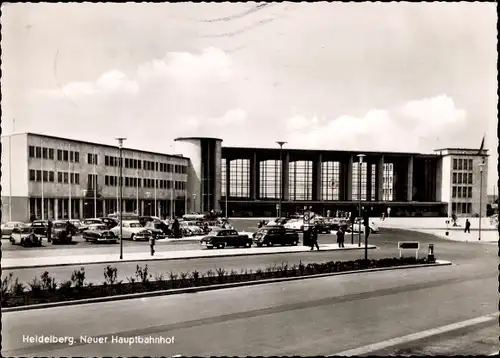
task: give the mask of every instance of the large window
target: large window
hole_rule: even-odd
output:
[[[328,161],[330,162],[322,162],[322,177],[321,181],[322,189],[322,200],[339,200],[340,198],[339,186],[340,182],[340,162],[336,161],[334,162]]]
[[[224,158],[222,158],[221,161],[221,196],[224,197],[226,196],[227,188],[227,160]]]
[[[376,200],[377,190],[377,178],[376,180],[377,172],[377,165],[375,164],[371,164],[371,184],[370,201],[374,201]]]
[[[291,162],[289,166],[289,200],[312,200],[312,172],[313,168],[312,161],[297,161],[295,162]]]
[[[360,200],[359,194],[361,194],[361,200],[366,201],[367,199],[367,163],[365,162],[361,163],[361,173],[359,172],[360,162],[354,162],[352,168],[352,200]]]
[[[231,161],[229,167],[230,171],[230,197],[235,197],[248,198],[250,193],[250,159],[236,159]]]
[[[260,161],[260,179],[259,198],[270,198],[279,199],[281,192],[281,161],[277,160],[269,160],[265,161]]]
[[[394,184],[393,180],[394,172],[394,168],[393,163],[384,163],[383,176],[383,201],[392,201],[393,199],[393,186]]]

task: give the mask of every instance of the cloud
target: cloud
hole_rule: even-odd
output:
[[[410,101],[397,108],[384,110],[374,109],[359,117],[344,115],[318,125],[319,121],[315,116],[309,119],[299,116],[295,116],[287,120],[288,140],[291,147],[317,149],[354,149],[376,151],[429,151],[436,145],[439,138],[449,138],[457,131],[462,130],[466,124],[466,111],[455,107],[453,99],[445,95],[441,95],[436,97]]]

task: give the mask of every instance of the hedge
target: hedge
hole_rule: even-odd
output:
[[[375,260],[333,261],[322,263],[302,264],[289,266],[285,261],[280,265],[269,266],[264,269],[251,270],[243,269],[238,272],[233,270],[229,271],[221,268],[201,273],[197,271],[175,274],[171,272],[165,276],[164,274],[158,274],[154,277],[149,273],[148,266],[136,265],[135,277],[128,277],[126,282],[117,280],[117,268],[109,265],[104,269],[104,280],[100,286],[85,282],[85,269],[75,270],[69,280],[57,283],[47,270],[38,278],[36,277],[26,285],[13,278],[12,273],[2,279],[1,286],[2,290],[1,303],[2,307],[13,307],[36,304],[66,301],[165,290],[261,280],[275,278],[305,276],[374,268],[392,267],[410,265],[435,263],[425,258],[404,257],[402,258],[387,258]]]

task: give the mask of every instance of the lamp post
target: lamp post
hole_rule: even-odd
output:
[[[481,228],[482,214],[482,199],[483,175],[483,171],[485,164],[483,158],[483,162],[479,164],[480,176],[480,189],[479,208],[479,237],[478,239],[480,242],[481,238],[481,232],[482,226]]]
[[[282,208],[283,190],[283,174],[284,176],[283,163],[282,155],[283,149],[283,145],[287,143],[286,141],[276,141],[276,142],[280,147],[280,187],[279,202],[279,206],[278,217],[281,218],[282,214]]]
[[[120,260],[123,259],[123,239],[122,241],[123,225],[122,219],[123,211],[123,180],[122,176],[123,172],[123,164],[122,155],[123,147],[123,143],[126,138],[120,137],[115,139],[118,141],[119,149],[119,207],[120,229]]]
[[[193,196],[193,204],[191,208],[191,212],[195,213],[193,212],[196,212],[192,209],[196,207],[196,200],[195,202],[196,198],[196,194],[191,195]]]
[[[358,208],[359,228],[358,247],[362,246],[361,245],[361,229],[362,223],[361,202],[361,173],[363,160],[364,154],[358,154],[357,156],[359,160],[358,165]]]

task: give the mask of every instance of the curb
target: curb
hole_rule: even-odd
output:
[[[123,300],[173,295],[179,294],[203,292],[216,290],[242,287],[285,282],[290,282],[307,279],[313,279],[351,274],[376,272],[393,270],[443,266],[452,265],[450,261],[437,260],[436,263],[430,264],[406,265],[391,267],[387,267],[348,271],[293,277],[286,277],[253,281],[221,284],[205,286],[166,290],[140,293],[120,295],[68,301],[23,306],[6,308],[1,309],[1,313],[13,312],[69,306],[95,303],[99,303]]]
[[[287,254],[304,253],[310,250],[299,251],[273,252],[264,252],[265,248],[258,248],[263,249],[262,253],[249,254],[245,255],[243,254],[239,255],[231,254],[214,255],[200,256],[164,258],[159,258],[155,259],[150,257],[146,258],[114,260],[110,260],[99,262],[62,263],[58,264],[42,265],[20,266],[2,266],[2,270],[16,270],[25,269],[44,268],[57,267],[89,265],[112,264],[122,263],[139,262],[169,261],[172,260],[188,260],[212,258],[228,257],[249,256],[276,255]],[[360,247],[350,248],[344,248],[341,250],[322,250],[325,252],[341,251],[360,250],[364,250],[364,246]],[[368,247],[369,250],[378,249],[374,246],[372,247]]]

